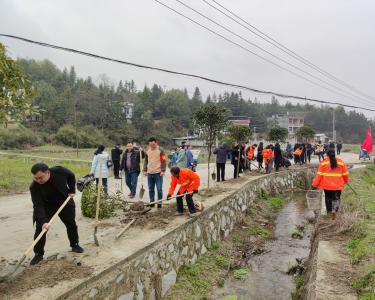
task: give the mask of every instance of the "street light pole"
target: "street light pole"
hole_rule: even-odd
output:
[[[335,110],[333,107],[333,141],[335,144],[336,140],[336,136],[335,125]]]

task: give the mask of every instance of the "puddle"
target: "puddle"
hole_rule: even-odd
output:
[[[266,253],[253,257],[249,260],[248,264],[252,270],[245,280],[228,279],[222,288],[215,289],[212,299],[222,299],[227,295],[237,295],[237,299],[256,300],[267,300],[276,299],[278,300],[291,299],[291,293],[294,288],[294,277],[286,273],[291,266],[296,265],[296,258],[307,258],[310,250],[310,236],[313,226],[308,224],[304,217],[305,209],[305,194],[297,194],[294,200],[289,201],[280,212],[275,222],[275,229],[274,233],[275,239],[266,244]],[[303,239],[292,239],[291,234],[297,224],[306,223]]]

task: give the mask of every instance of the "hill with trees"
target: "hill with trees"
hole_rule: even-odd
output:
[[[288,112],[292,114],[305,115],[305,125],[312,127],[316,132],[330,133],[332,129],[332,108],[325,106],[320,107],[307,104],[293,104],[289,102],[283,105],[274,97],[270,103],[261,103],[256,99],[244,99],[241,93],[227,92],[217,95],[210,95],[204,100],[197,86],[191,98],[186,89],[173,89],[167,90],[156,84],[139,89],[132,80],[122,80],[116,85],[112,84],[104,74],[96,84],[91,77],[83,78],[78,78],[74,68],[60,70],[51,62],[47,60],[39,61],[19,58],[18,62],[30,80],[35,90],[32,104],[40,109],[40,115],[26,121],[22,125],[27,128],[31,128],[41,142],[48,142],[59,143],[71,146],[75,146],[76,127],[79,140],[79,147],[93,147],[100,143],[124,143],[130,140],[145,142],[148,136],[157,136],[164,145],[171,145],[173,137],[183,136],[194,133],[192,116],[204,102],[212,102],[227,109],[231,116],[249,116],[258,133],[267,131],[267,117]],[[348,112],[341,107],[335,108],[336,118],[337,137],[348,143],[359,143],[362,139],[361,131],[365,136],[365,130],[372,124],[363,114],[355,111]],[[124,111],[124,103],[134,103],[133,117],[130,124],[126,118]]]

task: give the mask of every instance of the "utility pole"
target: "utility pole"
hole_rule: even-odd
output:
[[[332,127],[333,133],[333,141],[334,143],[336,142],[336,138],[335,123],[335,108],[333,108],[333,129]]]
[[[75,107],[74,111],[74,115],[75,131],[76,147],[76,154],[77,158],[79,157],[78,140],[78,136],[77,119],[77,99],[74,106]]]

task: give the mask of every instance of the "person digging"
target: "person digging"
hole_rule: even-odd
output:
[[[179,183],[180,187],[177,194],[182,195],[186,194],[185,197],[189,211],[190,217],[193,217],[197,215],[196,208],[194,204],[193,198],[193,194],[197,194],[200,184],[200,178],[196,173],[191,170],[187,168],[172,167],[170,171],[171,171],[171,182],[169,190],[167,199],[170,199],[174,193],[175,189]],[[183,196],[176,197],[177,203],[177,215],[183,215],[184,210],[183,205]]]
[[[75,204],[73,198],[75,195],[75,176],[73,172],[66,168],[59,166],[49,168],[45,163],[38,163],[32,166],[31,171],[33,175],[33,181],[30,187],[31,198],[33,203],[33,223],[36,223],[34,240],[43,229],[49,230],[49,222],[51,218],[58,210],[68,196],[72,197],[68,203],[58,215],[66,227],[69,240],[73,252],[81,253],[85,250],[79,244],[78,229],[75,220]],[[34,265],[43,260],[44,252],[44,248],[46,241],[46,233],[34,247],[35,255],[29,265]]]

